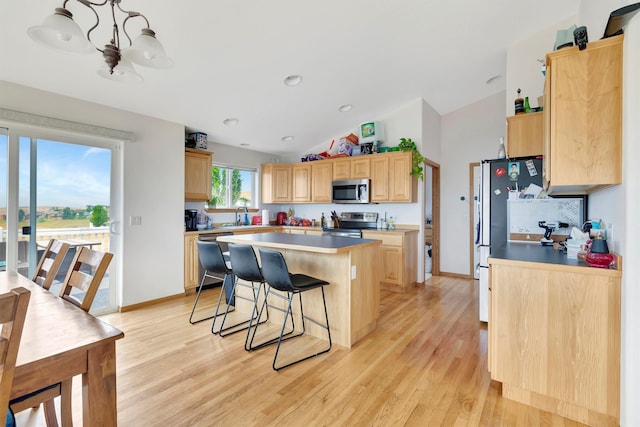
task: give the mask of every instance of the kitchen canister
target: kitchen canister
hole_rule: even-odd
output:
[[[262,224],[265,225],[269,225],[269,210],[265,210],[267,209],[261,211],[262,220]]]

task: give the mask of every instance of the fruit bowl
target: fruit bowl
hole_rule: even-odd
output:
[[[588,264],[592,267],[603,268],[609,268],[614,259],[614,255],[607,253],[597,253],[588,251],[585,259]]]

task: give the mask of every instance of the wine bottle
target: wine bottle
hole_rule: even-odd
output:
[[[525,97],[524,106],[524,112],[526,113],[530,113],[531,111],[530,105],[529,102],[529,98],[527,97]]]
[[[515,113],[516,115],[525,113],[524,112],[524,99],[520,96],[521,92],[521,88],[517,88],[517,97],[514,102],[515,106]]]

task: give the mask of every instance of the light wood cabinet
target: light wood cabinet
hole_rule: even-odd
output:
[[[187,148],[185,151],[185,200],[190,201],[207,201],[211,199],[212,191],[211,177],[212,161],[212,157],[213,153],[208,151]]]
[[[261,167],[261,187],[262,203],[287,203],[292,201],[292,164],[263,164]]]
[[[372,156],[371,163],[371,189],[370,196],[372,202],[413,202],[417,200],[417,178],[411,174],[412,166],[412,152],[394,152],[396,153],[381,154]]]
[[[317,161],[311,162],[311,201],[317,203],[331,203],[332,199],[332,186],[333,162],[324,160],[326,161]]]
[[[184,283],[185,293],[188,294],[194,292],[197,288],[199,284],[199,264],[197,243],[198,239],[198,234],[189,234],[184,236]]]
[[[311,202],[312,197],[311,192],[312,187],[311,184],[311,164],[307,163],[300,163],[292,166],[292,202],[300,203]]]
[[[507,145],[506,150],[509,158],[520,157],[542,155],[543,151],[543,133],[544,129],[543,120],[543,112],[534,112],[536,113],[521,114],[513,116],[507,117]]]
[[[545,184],[552,191],[563,190],[575,192],[579,190],[587,191],[622,183],[622,73],[623,35],[590,42],[582,52],[576,47],[566,48],[547,54],[546,63],[544,122],[544,154],[543,177]]]
[[[589,425],[619,425],[620,361],[620,293],[621,271],[594,268],[490,259],[489,369],[493,380],[502,382],[502,392],[504,397],[564,416]]]
[[[403,293],[408,291],[410,287],[415,286],[417,275],[417,242],[418,230],[413,230],[402,232],[363,230],[363,238],[368,239],[382,240],[381,250],[382,264],[380,283],[382,289]]]
[[[366,179],[370,178],[370,164],[369,155],[364,155],[360,156],[339,158],[331,160],[333,164],[333,180],[362,179]]]

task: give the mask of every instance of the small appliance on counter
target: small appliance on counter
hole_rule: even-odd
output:
[[[286,225],[287,215],[287,213],[285,212],[278,212],[276,217],[276,221],[277,225]]]
[[[185,212],[185,230],[188,231],[195,231],[199,228],[197,228],[198,220],[198,211],[194,209],[186,209]]]

